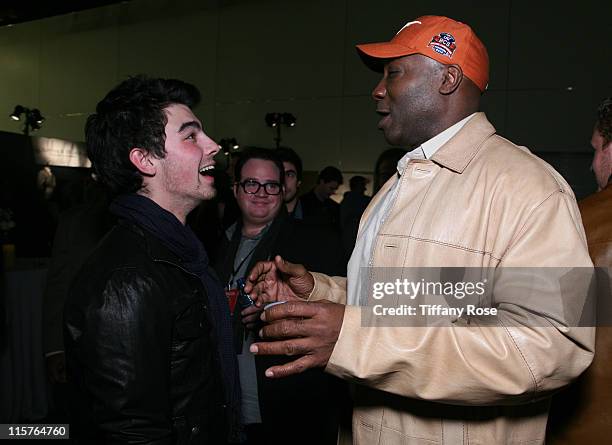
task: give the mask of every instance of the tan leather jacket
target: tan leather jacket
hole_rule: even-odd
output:
[[[604,189],[582,200],[579,205],[587,237],[589,252],[594,263],[598,268],[598,297],[599,301],[598,314],[600,321],[596,337],[596,352],[592,366],[571,386],[552,398],[554,405],[551,410],[549,430],[550,444],[585,444],[608,443],[612,440],[612,327],[610,323],[612,319],[612,183]]]
[[[450,327],[361,327],[360,307],[347,306],[340,335],[326,369],[330,373],[355,383],[352,443],[365,445],[422,444],[531,444],[543,442],[551,392],[567,384],[587,368],[593,358],[594,328],[564,327],[564,320],[549,321],[544,307],[538,307],[538,298],[526,305],[521,298],[521,283],[513,283],[515,300],[500,306],[499,326],[485,326],[476,319],[469,326],[460,318]],[[429,160],[409,162],[401,176],[392,178],[372,201],[362,218],[362,225],[383,195],[399,179],[400,190],[375,240],[372,262],[374,266],[412,267],[419,266],[528,267],[592,266],[587,250],[584,232],[574,195],[562,177],[544,161],[497,135],[483,113],[478,113]],[[325,299],[344,303],[346,299],[346,279],[314,273],[315,285],[310,300]],[[580,309],[585,296],[582,288],[579,292],[561,288],[568,283],[555,282],[542,292],[542,301],[546,292],[571,294],[570,299]]]
[[[580,208],[587,236],[589,252],[593,261],[596,266],[605,267],[612,267],[612,182],[604,189],[594,194],[589,196],[580,202]]]

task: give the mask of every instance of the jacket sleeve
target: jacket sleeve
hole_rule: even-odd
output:
[[[78,307],[76,314],[73,308],[67,311],[67,331],[75,343],[73,357],[82,374],[81,390],[90,396],[94,423],[103,432],[105,441],[127,443],[172,443],[171,400],[169,386],[171,327],[170,311],[166,306],[163,293],[155,279],[148,274],[131,269],[116,270],[107,281],[101,293],[93,294],[89,303]]]
[[[330,277],[324,274],[315,272],[311,272],[314,278],[314,286],[307,301],[326,300],[337,303],[346,304],[347,299],[346,294],[346,284],[347,280],[346,277]]]
[[[581,312],[586,300],[588,280],[572,279],[572,268],[592,269],[577,208],[573,197],[559,191],[552,194],[530,214],[511,242],[496,271],[495,294],[498,316],[495,324],[484,318],[459,319],[442,327],[395,327],[375,325],[380,318],[374,318],[372,326],[362,327],[362,308],[351,306],[346,308],[342,329],[326,370],[335,375],[373,388],[407,397],[461,405],[498,405],[523,403],[537,399],[568,383],[588,367],[593,357],[594,345],[594,327],[579,327],[574,315]],[[346,294],[339,291],[340,284],[332,279],[316,276],[312,299],[327,294],[339,303]],[[516,267],[533,275],[517,280],[509,268]],[[562,308],[551,304],[551,298],[556,302],[561,295],[565,304]],[[570,273],[559,278],[557,272],[565,266]]]

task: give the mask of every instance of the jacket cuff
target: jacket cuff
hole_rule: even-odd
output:
[[[357,306],[346,305],[345,311],[340,333],[327,365],[325,371],[340,378],[350,377],[354,377],[348,370],[356,368],[352,361],[359,360],[363,356],[359,350],[360,342],[358,338],[360,329],[368,329],[361,326],[361,308]]]
[[[313,301],[326,299],[327,295],[329,291],[329,287],[324,284],[320,278],[324,275],[316,272],[310,272],[314,279],[314,285],[312,290],[310,294],[305,301]]]

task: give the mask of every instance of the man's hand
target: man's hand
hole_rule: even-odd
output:
[[[282,366],[275,366],[266,370],[265,375],[269,377],[278,378],[300,373],[310,368],[326,366],[338,339],[343,320],[345,309],[344,305],[322,301],[314,303],[292,301],[284,304],[274,306],[265,311],[260,318],[268,324],[261,329],[260,333],[261,339],[279,339],[279,341],[253,343],[250,348],[251,353],[262,355],[299,355],[302,357]]]
[[[46,358],[47,373],[49,378],[52,383],[66,383],[67,380],[66,373],[65,352],[55,354],[51,355]]]
[[[255,302],[258,307],[260,307],[267,303],[282,301],[299,301],[308,298],[314,286],[314,278],[306,269],[303,265],[290,263],[286,261],[277,255],[273,261],[258,262],[253,268],[248,276],[244,290],[248,293]]]

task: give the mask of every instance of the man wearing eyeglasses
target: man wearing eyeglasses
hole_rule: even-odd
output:
[[[285,176],[283,163],[274,151],[261,148],[251,148],[244,151],[235,168],[233,189],[241,215],[238,221],[227,229],[225,238],[221,244],[215,269],[225,286],[233,316],[242,392],[243,417],[249,444],[286,444],[291,433],[291,443],[335,444],[339,413],[342,405],[344,383],[317,370],[289,380],[272,380],[264,378],[264,372],[270,365],[284,363],[286,359],[278,357],[255,357],[249,350],[250,345],[258,339],[257,332],[261,326],[255,323],[259,318],[260,309],[250,306],[248,298],[240,294],[239,283],[257,261],[268,260],[279,254],[303,263],[307,263],[316,270],[343,275],[345,266],[342,262],[340,239],[333,230],[309,225],[289,217],[284,202],[284,182]],[[316,415],[303,418],[294,415],[288,406],[305,412],[316,411]],[[300,437],[293,437],[296,431],[300,431]],[[326,406],[322,413],[320,406]]]

